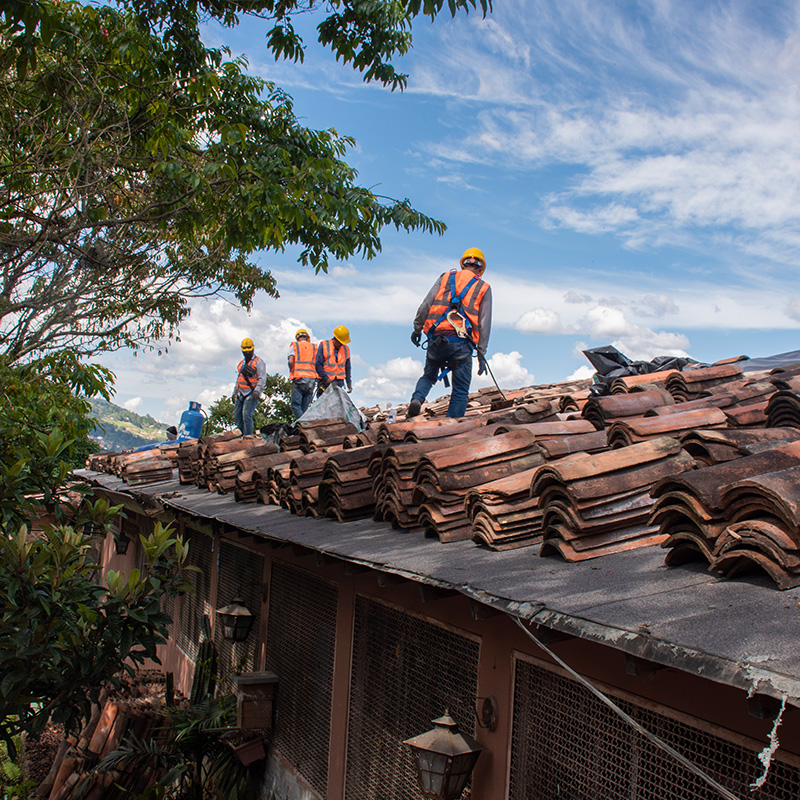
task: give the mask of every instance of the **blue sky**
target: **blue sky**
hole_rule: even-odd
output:
[[[494,12],[415,23],[413,51],[396,63],[411,76],[403,94],[368,84],[308,39],[305,64],[277,63],[264,52],[265,25],[250,20],[234,29],[207,28],[206,41],[248,56],[251,72],[273,81],[294,96],[296,114],[311,128],[333,128],[358,140],[347,160],[358,169],[360,183],[390,197],[410,199],[416,208],[448,223],[445,236],[385,232],[382,253],[374,260],[335,264],[326,276],[296,264],[296,252],[258,256],[277,278],[281,299],[261,298],[250,315],[223,299],[196,304],[176,343],[165,353],[117,353],[103,359],[117,374],[116,402],[171,423],[192,398],[207,404],[231,390],[241,337],[251,336],[270,371],[285,372],[288,344],[300,323],[319,340],[340,323],[351,328],[356,403],[407,402],[424,358],[409,340],[414,311],[434,280],[470,246],[484,249],[494,300],[494,326],[489,348],[493,372],[504,389],[592,374],[581,349],[612,343],[634,359],[683,353],[703,362],[743,353],[755,357],[799,348],[800,292],[796,280],[800,238],[800,3],[629,1],[598,0],[495,0]],[[310,30],[315,20],[298,18],[298,26]]]

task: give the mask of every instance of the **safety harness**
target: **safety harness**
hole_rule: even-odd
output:
[[[455,271],[451,271],[449,278],[450,299],[448,308],[433,324],[427,332],[426,347],[435,334],[436,328],[446,320],[456,332],[456,336],[440,334],[440,338],[455,342],[465,339],[469,342],[471,347],[476,348],[472,335],[473,326],[463,307],[463,300],[473,285],[479,280],[478,276],[473,276],[459,293],[456,292],[455,279]],[[448,375],[451,370],[449,364],[445,364],[441,369],[437,377],[437,381],[442,380],[446,388],[450,386]]]

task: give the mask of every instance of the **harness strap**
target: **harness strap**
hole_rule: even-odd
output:
[[[466,330],[471,333],[472,327],[472,323],[467,315],[463,310],[462,301],[470,289],[477,281],[478,277],[474,276],[469,280],[460,293],[456,293],[455,282],[455,272],[450,272],[449,281],[450,295],[449,308],[436,320],[427,333],[428,340],[432,337],[436,329],[446,318],[449,313],[454,309],[458,310],[464,321]],[[456,338],[467,338],[471,341],[471,337],[454,337]],[[452,341],[453,337],[446,337]]]

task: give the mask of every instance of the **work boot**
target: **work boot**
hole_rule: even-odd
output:
[[[406,414],[406,418],[411,418],[416,416],[420,414],[421,408],[421,401],[415,398],[410,401]]]

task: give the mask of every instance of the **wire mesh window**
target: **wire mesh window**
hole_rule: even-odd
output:
[[[264,589],[264,558],[252,552],[223,541],[220,548],[219,575],[216,604],[217,608],[227,606],[235,599],[240,600],[252,614],[252,624],[247,639],[239,643],[224,638],[223,627],[218,618],[215,627],[215,642],[218,653],[218,685],[221,691],[234,690],[233,675],[254,670],[260,625],[262,600]]]
[[[449,711],[466,733],[474,734],[474,713],[477,691],[477,672],[480,646],[476,640],[359,595],[356,602],[346,776],[346,800],[418,800],[420,795],[412,755],[402,741],[432,728],[431,720]]]
[[[718,800],[719,794],[708,784],[638,732],[575,680],[520,659],[516,660],[514,716],[509,800],[670,800]],[[795,800],[800,794],[800,775],[796,768],[774,759],[766,782],[760,790],[751,792],[748,785],[761,775],[763,769],[757,759],[757,751],[703,729],[625,699],[612,698],[628,714],[738,796],[764,800]]]
[[[210,589],[213,566],[213,544],[211,536],[186,528],[185,539],[189,544],[188,564],[198,567],[200,572],[188,571],[187,576],[194,585],[195,593],[184,593],[180,598],[176,641],[179,648],[192,660],[196,659],[202,631],[203,617],[210,613]]]
[[[290,761],[311,787],[324,797],[327,790],[327,783],[331,705],[338,593],[336,587],[306,572],[274,561],[271,572],[267,641],[266,646],[266,668],[277,673],[278,681],[274,748]]]

